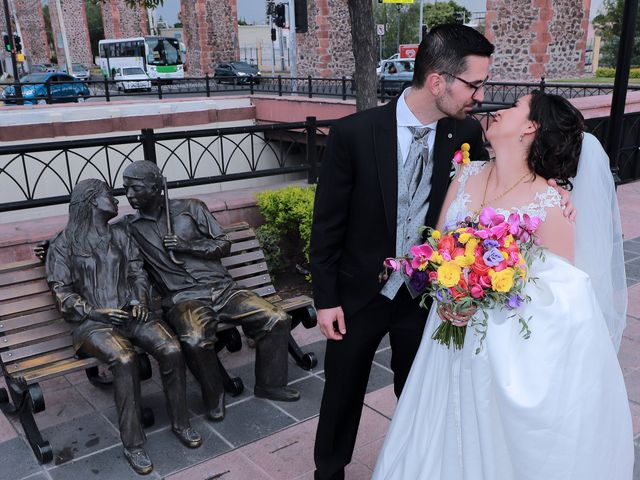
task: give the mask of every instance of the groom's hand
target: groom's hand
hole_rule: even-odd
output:
[[[344,334],[346,334],[346,329],[342,307],[332,307],[334,308],[320,309],[317,310],[317,319],[318,325],[323,335],[330,340],[342,340]]]
[[[548,184],[556,190],[560,194],[561,198],[561,206],[563,209],[563,215],[571,221],[575,222],[577,212],[574,206],[571,201],[570,192],[559,186],[554,179],[549,179]]]

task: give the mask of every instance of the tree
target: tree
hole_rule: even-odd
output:
[[[622,28],[622,18],[624,7],[624,0],[604,0],[598,15],[593,20],[593,25],[595,30],[602,39],[601,55],[600,64],[607,67],[615,67],[616,65],[621,32]],[[635,35],[632,54],[631,65],[640,65],[640,41],[638,28],[640,25],[640,17],[639,15],[635,28]]]
[[[47,39],[47,41],[52,58],[49,58],[51,62],[55,56],[57,64],[57,57],[56,52],[53,32],[51,22],[50,13],[48,5],[42,5],[42,13],[44,21]]]
[[[377,60],[373,6],[371,0],[348,0],[348,7],[351,24],[352,43],[355,62],[355,71],[354,80],[357,86],[356,95],[356,107],[358,111],[377,106],[377,78],[375,72]]]
[[[98,44],[99,40],[104,38],[104,32],[101,8],[95,3],[89,0],[86,0],[86,15],[88,26],[91,48],[93,57],[98,56]]]

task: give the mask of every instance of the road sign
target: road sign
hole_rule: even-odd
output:
[[[401,44],[399,47],[399,53],[400,58],[415,58],[416,56],[419,45],[417,44]]]
[[[385,34],[385,25],[383,24],[377,24],[376,27],[377,35],[382,36]]]
[[[414,2],[414,0],[383,0],[383,3],[398,3],[409,4],[413,4]]]

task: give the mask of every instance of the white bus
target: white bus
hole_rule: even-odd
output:
[[[175,38],[154,36],[114,39],[99,40],[99,57],[97,62],[105,76],[112,78],[116,69],[122,67],[131,67],[136,66],[140,67],[153,79],[160,79],[167,80],[184,78],[183,56],[185,50],[182,44]]]

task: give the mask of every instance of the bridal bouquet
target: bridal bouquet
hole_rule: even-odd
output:
[[[513,213],[507,218],[491,208],[484,208],[477,220],[467,219],[445,233],[430,228],[425,243],[411,247],[409,256],[399,258],[389,258],[384,261],[386,276],[388,269],[402,272],[409,277],[411,287],[422,296],[421,305],[424,306],[428,297],[433,297],[439,306],[443,305],[457,314],[477,309],[483,314],[472,316],[470,323],[480,335],[479,352],[487,332],[487,318],[486,309],[499,307],[511,310],[521,325],[521,333],[525,339],[530,337],[528,322],[516,310],[531,299],[522,292],[530,279],[528,272],[535,255],[542,255],[542,251],[537,245],[534,234],[540,223],[540,218]],[[431,338],[449,347],[453,343],[454,348],[459,349],[463,346],[467,325],[455,325],[444,319]]]

